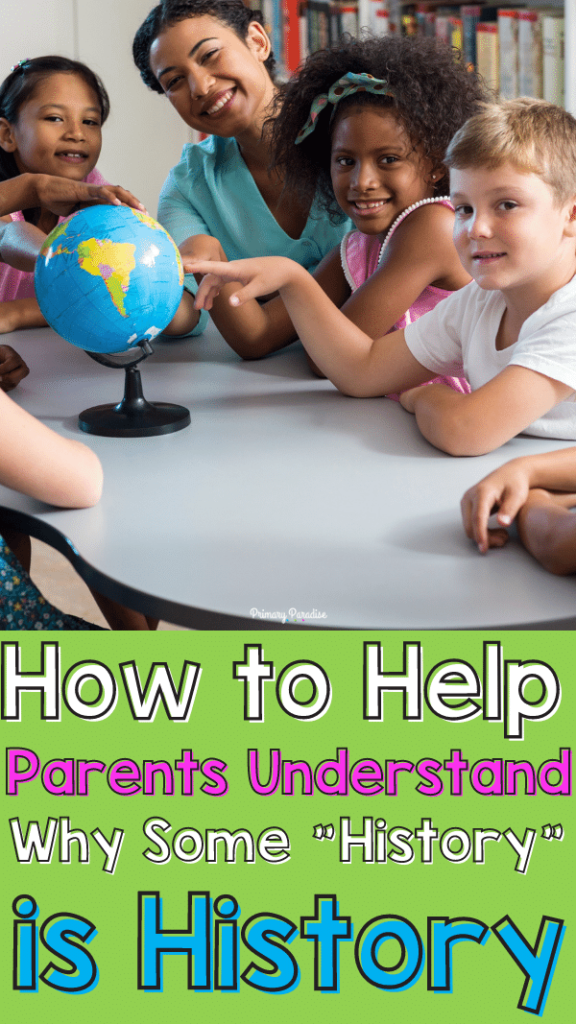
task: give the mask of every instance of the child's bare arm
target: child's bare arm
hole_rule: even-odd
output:
[[[234,351],[244,359],[260,358],[289,344],[296,339],[296,332],[282,300],[278,295],[261,304],[254,298],[243,302],[241,306],[231,304],[230,299],[240,289],[240,282],[230,280],[221,283],[220,290],[212,292],[210,310],[211,316],[219,331]],[[187,240],[180,248],[185,272],[193,272],[199,261],[204,265],[208,262],[229,263],[219,241],[209,236],[196,236]],[[340,264],[339,254],[337,250],[325,257],[314,275],[320,282],[323,288],[340,306],[349,293]],[[200,285],[202,274],[197,272],[196,277]],[[335,262],[339,269],[339,277],[335,270]]]
[[[466,491],[461,502],[461,508],[464,528],[468,537],[476,542],[480,551],[484,553],[490,546],[502,546],[506,538],[505,528],[511,524],[528,499],[532,489],[543,488],[555,492],[576,492],[576,448],[567,448],[552,452],[520,457],[512,460],[495,470]],[[488,530],[488,519],[494,513],[500,528]],[[559,493],[558,501],[564,496]]]
[[[41,312],[37,302],[33,297],[26,299],[18,299],[0,303],[0,334],[28,328],[48,326]]]
[[[95,504],[99,499],[102,487],[102,471],[99,460],[93,451],[82,443],[61,437],[33,417],[0,391],[0,416],[2,423],[2,444],[0,454],[0,483],[45,502],[64,507],[88,507]]]
[[[233,350],[244,359],[259,358],[288,344],[295,339],[295,332],[281,298],[272,299],[262,305],[254,299],[247,301],[240,308],[230,305],[230,299],[240,287],[239,282],[230,281],[223,284],[218,294],[213,295],[210,309],[211,317],[221,334]],[[180,248],[185,272],[192,272],[197,263],[229,263],[219,241],[209,236],[196,236],[189,239]],[[202,274],[196,274],[197,281],[200,285]]]
[[[576,514],[571,510],[576,504],[576,494],[555,494],[539,488],[531,490],[518,515],[517,522],[520,539],[527,549],[548,571],[558,575],[566,575],[576,572]]]
[[[29,272],[34,271],[37,256],[43,243],[46,239],[45,233],[35,226],[26,222],[7,220],[0,220],[0,261],[10,265],[22,271]]]
[[[570,395],[573,390],[567,385],[521,366],[507,366],[501,373],[469,395],[461,395],[444,385],[434,384],[418,391],[411,391],[401,396],[402,406],[415,415],[422,434],[436,447],[454,456],[472,456],[484,454],[501,446]]]
[[[198,263],[194,268],[196,273],[205,275],[199,288],[196,300],[197,307],[211,309],[215,297],[229,281],[238,281],[241,287],[230,298],[230,304],[237,308],[246,301],[278,290],[299,338],[317,366],[342,392],[358,397],[371,397],[402,390],[428,380],[432,374],[415,359],[405,343],[403,330],[374,340],[349,321],[325,293],[318,282],[298,264],[284,257],[265,257],[228,263]]]
[[[218,240],[206,235],[196,235],[188,238],[179,246],[184,272],[189,273],[188,262],[200,259],[207,261],[226,259]],[[197,326],[201,314],[195,305],[195,295],[185,289],[179,306],[173,319],[164,329],[162,333],[167,336],[185,336]]]
[[[173,318],[163,331],[163,335],[178,337],[184,336],[190,333],[198,323],[200,316],[199,310],[195,306],[195,296],[185,289],[183,292],[179,306]]]
[[[333,302],[354,323],[373,338],[385,334],[405,312],[428,285],[436,282],[442,287],[456,290],[471,280],[462,267],[452,241],[453,213],[446,207],[428,205],[413,213],[394,235],[388,248],[385,263],[352,296],[342,268],[339,246],[326,256],[313,275]],[[275,298],[262,305],[252,300],[231,311],[229,299],[240,287],[239,283],[231,283],[222,287],[220,294],[213,297],[211,316],[223,336],[235,351],[244,358],[257,358],[287,345],[297,336],[281,298]],[[180,247],[186,269],[190,269],[184,253],[188,244],[191,266],[204,236],[199,236]],[[215,239],[209,239],[211,246],[205,246],[207,254],[197,257],[203,260],[227,262],[224,252],[217,256],[215,247],[220,245]]]
[[[234,350],[244,359],[259,358],[290,345],[296,338],[296,332],[282,298],[278,295],[261,304],[255,298],[244,303],[239,307],[230,305],[230,298],[241,287],[239,282],[226,285],[213,301],[211,316],[222,335]],[[342,270],[339,249],[335,249],[324,258],[314,272],[314,278],[336,306],[341,307],[350,292]],[[309,361],[314,372],[318,372],[316,367]]]
[[[0,216],[22,210],[38,207],[47,209],[59,216],[67,216],[77,205],[104,204],[118,205],[123,204],[145,211],[142,203],[128,191],[120,186],[106,185],[99,186],[46,174],[24,173],[0,183]]]

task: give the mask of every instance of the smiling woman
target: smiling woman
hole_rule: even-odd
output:
[[[322,215],[313,199],[305,204],[284,192],[284,175],[270,168],[271,152],[265,121],[271,114],[279,90],[274,80],[274,60],[260,12],[250,10],[239,0],[167,0],[153,9],[135,36],[133,51],[135,61],[147,86],[166,96],[186,125],[211,137],[198,144],[185,146],[180,163],[172,169],[160,196],[159,219],[174,238],[185,259],[223,260],[264,254],[288,256],[313,271],[325,254],[336,245],[349,225],[341,215],[332,221]],[[195,277],[189,273],[182,305],[166,333],[179,335],[202,330],[207,316],[194,309]]]

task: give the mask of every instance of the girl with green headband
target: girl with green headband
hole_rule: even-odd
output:
[[[304,206],[315,195],[327,219],[349,216],[355,227],[323,261],[314,275],[326,293],[346,316],[374,338],[405,325],[469,282],[452,242],[453,210],[447,198],[447,175],[442,156],[454,132],[476,111],[483,97],[480,81],[457,61],[451,49],[432,40],[388,37],[353,41],[312,55],[284,91],[282,107],[271,127],[275,161],[285,179],[285,190]],[[295,332],[281,300],[277,297],[260,306],[254,299],[233,310],[229,300],[239,286],[231,282],[207,299],[214,321],[230,345],[244,358],[260,357],[295,339]],[[468,390],[466,382],[450,378],[456,389]],[[186,269],[207,272],[208,264]]]

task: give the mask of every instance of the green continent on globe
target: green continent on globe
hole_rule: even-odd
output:
[[[102,279],[117,310],[123,318],[128,316],[123,300],[129,286],[130,276],[136,265],[134,255],[136,247],[133,243],[114,242],[92,238],[79,243],[77,250],[79,262],[81,269]]]
[[[163,227],[151,217],[143,212],[132,208],[128,208],[131,214],[144,224],[153,230],[157,230],[164,231]]]
[[[64,222],[55,228],[54,228],[41,248],[41,255],[45,255],[54,244],[54,243],[60,236],[65,235],[68,227],[68,222]],[[68,252],[68,250],[59,247],[57,251],[52,253],[52,256],[60,254],[62,252]]]

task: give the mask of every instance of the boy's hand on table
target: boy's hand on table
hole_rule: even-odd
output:
[[[464,527],[467,536],[476,542],[481,553],[485,553],[489,547],[502,547],[507,539],[507,528],[527,501],[530,492],[530,475],[526,463],[521,460],[513,460],[494,471],[466,492],[461,501],[461,509]],[[499,527],[491,530],[488,526],[488,519],[495,512]]]
[[[29,369],[19,354],[10,346],[4,345],[0,345],[0,389],[6,392],[10,391],[16,387],[29,373]]]

